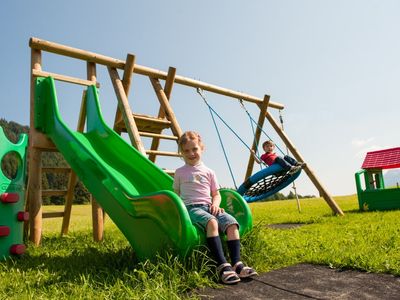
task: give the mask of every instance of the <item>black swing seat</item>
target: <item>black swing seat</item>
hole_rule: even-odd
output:
[[[276,164],[272,164],[272,165],[261,170],[254,174],[245,181],[237,190],[237,191],[248,203],[262,200],[276,193],[287,186],[297,178],[301,172],[301,168],[296,172],[290,175],[289,172],[285,172],[280,165]]]

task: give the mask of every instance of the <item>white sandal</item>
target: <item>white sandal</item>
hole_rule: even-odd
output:
[[[228,263],[224,263],[219,266],[218,265],[217,271],[220,275],[221,281],[225,284],[234,284],[240,281],[240,278],[237,273],[233,270],[232,271],[232,266]],[[223,271],[225,268],[227,268],[227,270]]]
[[[239,261],[233,266],[233,270],[238,274],[239,278],[246,278],[251,277],[259,274],[252,268],[244,265],[243,262]],[[236,271],[241,264],[243,266],[239,273]]]

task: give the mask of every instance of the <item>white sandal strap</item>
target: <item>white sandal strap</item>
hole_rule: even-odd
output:
[[[232,267],[231,264],[227,263],[224,263],[222,264],[217,267],[217,271],[218,273],[226,267]]]
[[[239,265],[244,265],[242,261],[239,261],[235,263],[233,267],[233,270],[237,271],[236,270]]]

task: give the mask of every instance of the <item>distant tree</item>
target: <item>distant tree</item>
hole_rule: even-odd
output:
[[[294,193],[291,191],[290,191],[287,197],[287,199],[296,199],[296,197],[295,193]]]

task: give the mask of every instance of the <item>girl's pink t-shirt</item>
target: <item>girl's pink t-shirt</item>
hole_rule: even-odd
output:
[[[208,205],[212,204],[211,192],[219,190],[218,182],[214,171],[206,166],[202,162],[194,166],[186,164],[175,171],[174,182],[173,187],[175,191],[179,192],[181,198],[184,202],[185,205],[202,204]]]

